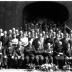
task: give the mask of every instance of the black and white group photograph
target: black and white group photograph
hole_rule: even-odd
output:
[[[72,72],[72,1],[0,1],[0,72]]]

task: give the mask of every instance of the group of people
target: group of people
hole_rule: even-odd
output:
[[[19,65],[22,66],[26,64],[28,64],[26,65],[32,64],[36,66],[37,64],[37,66],[40,65],[47,63],[48,64],[53,64],[57,65],[57,62],[61,67],[63,63],[63,65],[65,65],[65,57],[69,57],[68,58],[72,56],[72,29],[69,35],[65,30],[65,32],[60,29],[61,28],[56,27],[55,28],[51,28],[46,30],[47,31],[44,31],[38,28],[37,29],[33,28],[29,30],[20,30],[13,28],[12,29],[7,31],[3,31],[3,29],[0,29],[0,65],[1,67],[5,66],[5,65],[9,67],[11,64],[11,62],[14,64],[12,65],[16,67],[17,64],[17,67],[19,67]],[[63,58],[64,56],[64,59],[61,60],[61,57]],[[60,59],[57,58],[59,58],[60,56]],[[15,60],[15,63],[13,63],[14,62]],[[61,61],[61,65],[60,63]],[[16,65],[15,64],[16,62]]]

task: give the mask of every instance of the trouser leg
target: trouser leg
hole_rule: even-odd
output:
[[[24,60],[24,47],[22,47],[19,49],[20,53],[20,54],[23,60]]]

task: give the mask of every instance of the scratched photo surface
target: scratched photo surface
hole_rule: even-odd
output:
[[[0,1],[0,72],[14,72],[12,71],[21,72],[71,72],[72,70],[72,1]]]

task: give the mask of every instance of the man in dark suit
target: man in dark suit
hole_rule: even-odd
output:
[[[3,44],[3,46],[7,45],[8,39],[7,31],[4,31],[4,34],[2,38]]]
[[[7,66],[7,59],[8,51],[8,47],[9,39],[8,41],[7,31],[4,31],[4,36],[2,36],[2,41],[3,45],[2,43],[3,47],[3,53],[4,59],[3,60],[4,66]]]

